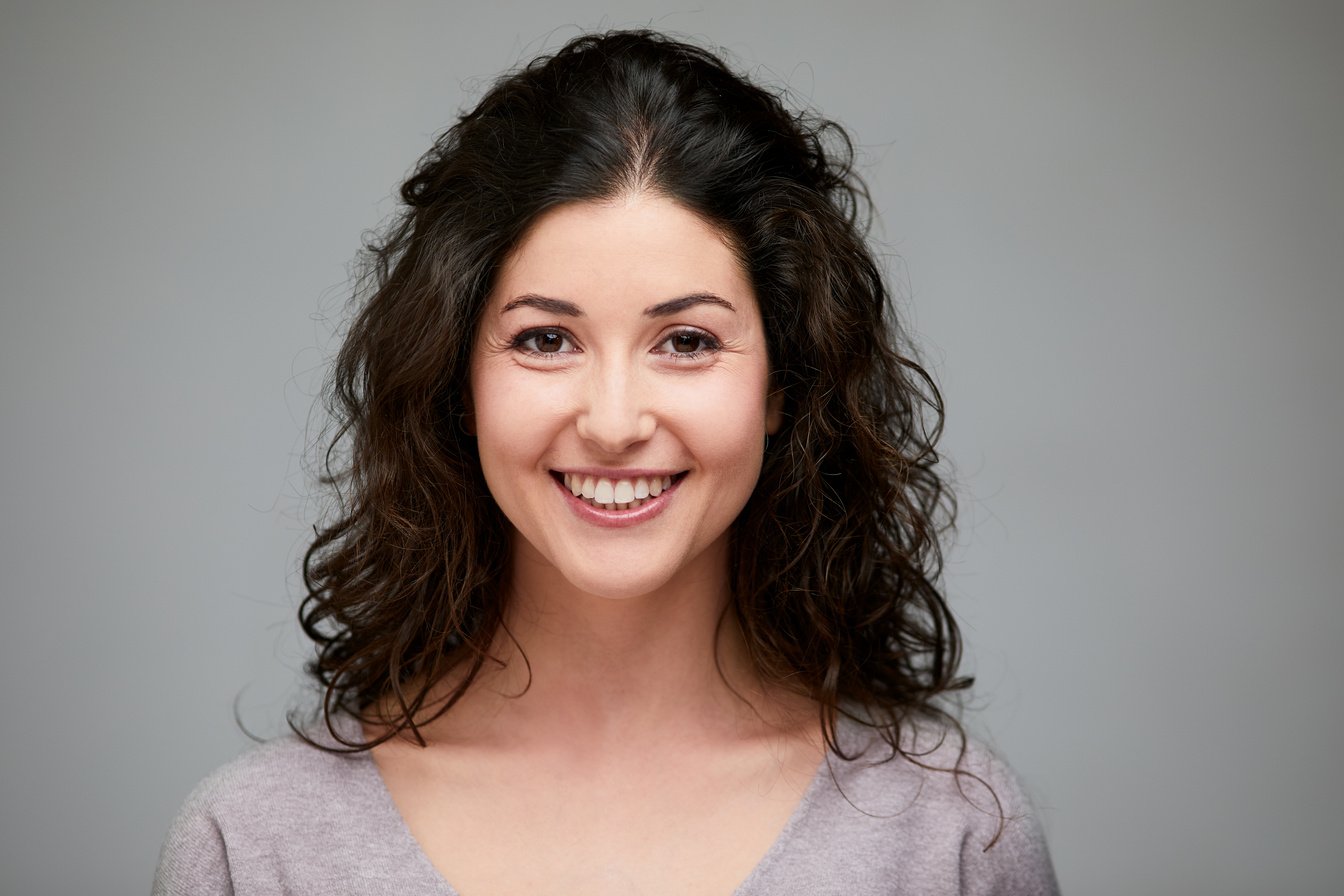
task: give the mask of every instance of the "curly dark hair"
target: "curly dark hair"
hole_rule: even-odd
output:
[[[737,75],[712,53],[646,30],[585,35],[501,79],[439,139],[401,188],[402,211],[365,249],[358,310],[335,363],[327,401],[334,422],[322,480],[338,496],[336,511],[305,554],[301,624],[318,648],[307,669],[325,689],[324,716],[339,709],[388,727],[375,741],[342,743],[363,750],[447,712],[474,681],[500,631],[508,569],[508,527],[485,485],[474,441],[464,426],[464,394],[473,335],[500,265],[537,217],[555,206],[647,190],[671,199],[717,226],[731,241],[755,287],[766,331],[773,387],[784,392],[785,426],[767,449],[759,482],[732,529],[731,604],[758,674],[819,703],[825,743],[837,753],[836,720],[843,712],[878,728],[897,752],[902,722],[932,715],[961,728],[937,698],[971,685],[957,674],[961,637],[939,588],[942,538],[956,509],[934,452],[944,416],[940,394],[899,329],[881,271],[864,238],[872,215],[847,134],[830,120],[788,110],[778,96]],[[446,700],[429,704],[430,689],[450,670],[463,671]]]

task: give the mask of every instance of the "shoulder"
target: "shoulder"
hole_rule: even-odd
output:
[[[986,745],[952,726],[929,721],[907,722],[899,733],[902,752],[895,753],[877,730],[848,719],[837,729],[838,744],[845,756],[830,755],[814,784],[804,820],[810,848],[850,858],[855,893],[888,892],[878,888],[865,888],[879,881],[886,887],[895,881],[903,890],[995,894],[1056,894],[1058,890],[1037,812],[1012,768]]]
[[[223,867],[227,854],[244,854],[253,846],[297,823],[301,831],[305,820],[321,814],[330,795],[348,791],[351,779],[359,777],[359,759],[323,751],[292,734],[256,746],[210,773],[189,794],[173,822],[162,849],[158,878],[164,881],[177,880],[187,870],[213,873]],[[198,882],[189,889],[211,892]],[[156,880],[156,892],[177,892],[176,888],[159,889]]]
[[[322,750],[292,734],[257,746],[214,771],[194,788],[174,820],[163,845],[154,885],[154,894],[204,894],[241,892],[243,880],[272,881],[288,875],[290,869],[312,863],[315,855],[340,852],[342,841],[367,839],[369,828],[387,820],[386,795],[368,753],[349,755]]]
[[[343,754],[320,749],[292,733],[257,745],[214,771],[199,783],[188,798],[184,808],[216,816],[224,820],[261,814],[263,809],[269,815],[311,805],[311,798],[347,790],[352,780],[360,778],[369,762],[367,754]],[[332,746],[336,741],[309,733],[321,745]],[[340,726],[348,727],[348,722],[341,721]]]
[[[1008,764],[987,745],[953,725],[922,719],[906,721],[897,733],[900,752],[894,751],[880,731],[852,721],[842,725],[837,737],[846,757],[831,757],[837,790],[848,788],[850,797],[870,803],[875,810],[912,809],[926,817],[941,819],[971,831],[987,831],[991,840],[1006,821],[1034,814],[1019,778]]]

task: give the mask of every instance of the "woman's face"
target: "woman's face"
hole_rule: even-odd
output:
[[[612,201],[575,203],[552,209],[537,220],[501,269],[474,341],[470,375],[470,402],[482,469],[492,495],[516,531],[513,548],[515,573],[534,583],[556,574],[582,592],[613,598],[646,595],[673,581],[724,582],[729,528],[751,494],[759,475],[765,436],[780,426],[779,400],[769,396],[766,339],[752,285],[719,230],[669,199],[642,193]]]

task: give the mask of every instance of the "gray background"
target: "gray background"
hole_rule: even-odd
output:
[[[278,731],[305,652],[296,630],[297,560],[315,511],[302,464],[309,414],[360,233],[391,211],[390,193],[433,135],[501,69],[590,27],[651,24],[723,45],[751,70],[850,126],[883,217],[878,235],[949,402],[946,447],[960,478],[965,513],[947,577],[980,682],[972,720],[1013,761],[1041,806],[1064,889],[1075,894],[1319,894],[1343,892],[1344,606],[1344,361],[1334,345],[1344,336],[1344,18],[1337,3],[780,3],[681,9],[642,3],[501,4],[489,10],[445,3],[4,3],[0,28],[0,571],[4,614],[0,632],[0,893],[144,893],[163,832],[192,783],[247,744],[232,709],[263,735]]]

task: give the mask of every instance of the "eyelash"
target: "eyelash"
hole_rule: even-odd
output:
[[[718,340],[703,330],[692,328],[684,328],[668,334],[667,338],[661,341],[659,345],[669,342],[677,337],[688,336],[699,339],[702,345],[702,349],[692,352],[666,352],[667,357],[677,359],[677,363],[699,359],[709,354],[719,351],[722,347]]]
[[[549,361],[558,360],[569,352],[542,352],[528,346],[531,341],[543,335],[558,335],[564,341],[572,342],[572,337],[562,329],[551,327],[533,328],[517,333],[510,341],[510,348],[522,351],[529,356]]]
[[[515,335],[510,341],[510,348],[521,351],[530,356],[550,361],[558,360],[573,351],[542,352],[530,347],[529,343],[541,336],[550,335],[559,336],[563,342],[573,343],[573,337],[563,329],[555,327],[543,327],[524,330]],[[660,346],[678,337],[693,337],[700,340],[704,347],[694,352],[661,352],[668,357],[675,359],[674,364],[701,359],[708,354],[721,350],[721,343],[707,332],[693,328],[683,328],[670,333],[657,344]]]

